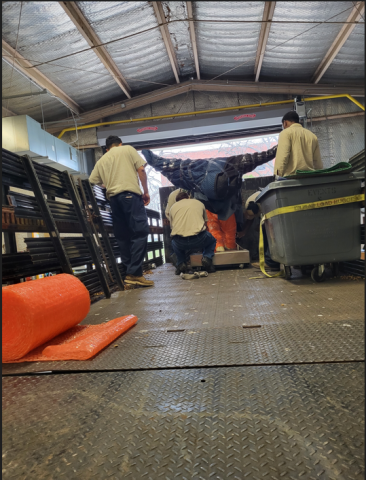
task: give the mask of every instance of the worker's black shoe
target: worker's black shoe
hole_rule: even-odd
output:
[[[180,275],[182,273],[186,273],[187,269],[187,267],[185,263],[181,263],[181,264],[177,266],[175,271],[175,275]]]
[[[202,260],[202,266],[205,271],[207,271],[207,273],[215,273],[216,271],[212,263],[212,259],[207,257],[203,257]]]

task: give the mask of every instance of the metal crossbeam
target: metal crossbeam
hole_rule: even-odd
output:
[[[199,63],[197,45],[196,39],[195,28],[193,18],[193,11],[192,4],[191,0],[186,2],[188,15],[189,23],[190,35],[192,46],[197,77],[197,79],[200,79],[200,74]]]
[[[212,81],[198,80],[191,80],[189,81],[162,88],[124,101],[122,108],[121,103],[116,103],[97,108],[89,111],[82,114],[82,120],[84,124],[95,122],[99,122],[101,118],[123,113],[124,112],[180,95],[189,91],[219,92],[250,93],[256,94],[261,93],[283,94],[298,95],[307,92],[307,95],[332,95],[345,93],[345,86],[330,84],[295,83],[273,82],[254,82],[226,81],[216,80]],[[355,96],[364,96],[364,85],[349,85],[347,88],[347,94]],[[46,130],[51,133],[59,132],[65,127],[60,127],[60,123],[54,124],[50,123]]]
[[[2,118],[5,117],[14,116],[18,115],[9,109],[4,107],[3,107],[2,108]]]
[[[113,78],[128,98],[131,98],[131,94],[130,87],[110,55],[104,46],[98,46],[102,43],[78,7],[76,2],[70,1],[61,1],[59,3],[78,30],[88,43],[108,71],[113,77]]]
[[[171,65],[177,83],[180,83],[179,76],[179,68],[177,59],[174,50],[167,25],[165,16],[162,5],[162,2],[158,1],[153,1],[152,4],[154,11],[156,17],[159,25],[162,36],[167,52]]]
[[[340,50],[347,40],[354,29],[357,25],[357,23],[346,23],[341,29],[328,51],[315,72],[312,80],[316,85],[323,76]],[[357,2],[351,13],[345,22],[357,22],[361,19],[363,14],[365,10],[365,2]]]
[[[46,89],[51,93],[57,97],[71,109],[74,113],[81,113],[81,107],[62,90],[20,54],[6,42],[2,39],[2,57],[12,66],[31,79],[44,89]]]
[[[276,2],[272,1],[267,1],[265,4],[260,34],[258,44],[254,71],[255,77],[255,82],[258,82],[265,52],[271,26],[271,21],[273,18]]]

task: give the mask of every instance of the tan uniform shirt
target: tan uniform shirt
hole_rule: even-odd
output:
[[[166,207],[165,214],[168,220],[170,221],[170,214],[169,214],[171,207],[176,203],[176,199],[177,195],[182,191],[179,187],[179,189],[177,189],[172,192],[171,193],[168,198],[167,206]]]
[[[179,235],[185,237],[197,235],[198,234],[206,229],[205,223],[208,221],[205,206],[199,201],[195,199],[184,199],[175,203],[170,210],[170,219],[172,231],[170,236]]]
[[[112,196],[116,195],[122,192],[127,191],[142,195],[137,172],[138,168],[146,164],[146,162],[133,147],[128,145],[123,146],[113,147],[104,155],[100,158],[89,177],[89,181],[94,184],[104,184],[107,190],[106,194],[108,199]]]
[[[294,123],[289,127],[281,132],[279,136],[278,145],[274,168],[274,174],[283,177],[295,174],[297,170],[317,170],[323,168],[323,164],[321,159],[318,141],[317,137],[310,131],[302,127],[302,125]]]

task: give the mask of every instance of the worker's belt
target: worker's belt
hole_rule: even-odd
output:
[[[266,272],[264,267],[265,263],[263,235],[262,228],[265,221],[275,216],[283,214],[328,207],[351,203],[359,202],[365,200],[365,193],[356,195],[321,201],[278,208],[262,216],[260,224],[259,253],[260,264],[260,268],[263,274],[270,278],[278,277],[285,275],[282,271],[274,275],[270,275]]]

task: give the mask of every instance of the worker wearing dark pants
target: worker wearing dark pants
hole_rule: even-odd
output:
[[[186,251],[190,250],[194,252],[202,252],[202,266],[209,269],[212,273],[212,257],[213,259],[216,243],[216,239],[207,231],[203,231],[197,235],[185,237],[177,235],[172,238],[172,246],[177,258],[177,264],[181,268],[186,259]],[[210,259],[211,261],[203,260],[205,259]]]
[[[172,248],[177,257],[177,263],[176,274],[185,273],[187,269],[185,262],[186,258],[186,252],[189,250],[203,253],[202,262],[202,266],[210,273],[215,271],[212,262],[213,257],[216,244],[216,239],[206,230],[207,216],[205,206],[199,201],[195,199],[189,199],[187,192],[179,192],[176,198],[176,202],[171,208],[169,213],[172,230],[171,236],[172,238]]]
[[[126,268],[125,283],[134,285],[151,286],[155,283],[144,278],[142,266],[147,249],[147,238],[149,234],[149,229],[145,207],[149,204],[150,200],[145,169],[145,161],[134,148],[128,145],[123,146],[120,137],[111,136],[106,139],[106,147],[107,153],[101,157],[95,166],[90,176],[89,181],[94,184],[104,184],[107,190],[106,194],[111,204],[115,237],[120,249],[122,261]],[[139,179],[143,188],[143,194],[139,184]]]
[[[123,192],[110,198],[110,202],[112,210],[113,226],[114,234],[120,249],[122,262],[126,267],[127,274],[140,278],[143,274],[142,264],[147,250],[147,238],[149,234],[149,227],[146,213],[142,197],[132,192]]]

